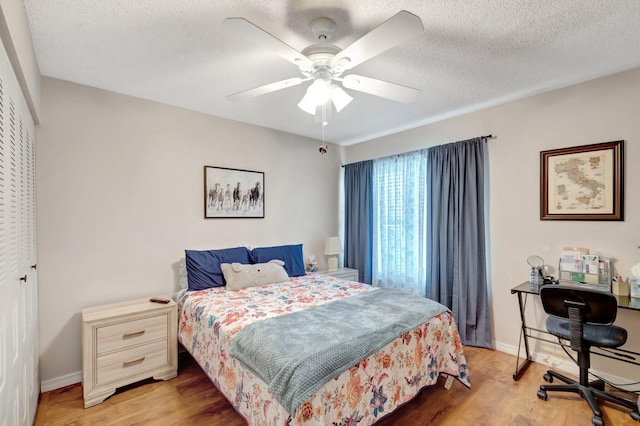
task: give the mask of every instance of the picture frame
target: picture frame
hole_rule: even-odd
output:
[[[624,140],[615,141],[550,150],[540,152],[540,168],[541,172],[540,183],[540,220],[577,220],[624,221]]]
[[[265,207],[264,202],[264,172],[246,170],[211,166],[204,166],[204,219],[221,218],[264,218]]]

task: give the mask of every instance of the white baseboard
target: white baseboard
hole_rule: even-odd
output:
[[[82,372],[76,372],[70,374],[41,382],[41,392],[47,392],[81,382],[82,380]]]
[[[579,368],[572,360],[567,357],[559,357],[546,353],[540,353],[531,351],[531,358],[534,362],[545,365],[552,369],[572,375],[579,376]],[[592,369],[591,372],[607,381],[614,383],[629,383],[628,378],[624,378],[604,372],[598,370]],[[516,356],[518,351],[517,346],[510,345],[494,341],[494,347],[498,350]],[[521,347],[519,363],[523,360],[525,355],[524,348]],[[473,377],[473,370],[470,368],[471,377]],[[637,389],[637,385],[632,386],[633,390]],[[625,389],[624,385],[618,387]],[[514,363],[514,373],[516,366]]]
[[[559,358],[550,354],[536,352],[532,351],[531,354],[531,358],[534,362],[542,364],[554,369],[556,369],[572,375],[579,375],[579,370],[576,364],[575,364],[569,359]],[[494,347],[498,350],[515,356],[518,355],[518,347],[498,342],[494,342]],[[520,351],[520,363],[525,356],[524,346],[522,347]],[[515,371],[515,364],[514,366],[514,373]]]

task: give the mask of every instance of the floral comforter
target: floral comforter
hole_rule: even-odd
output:
[[[269,391],[267,384],[242,366],[238,360],[229,356],[234,337],[243,327],[253,322],[306,309],[339,299],[376,290],[368,285],[316,274],[311,274],[282,283],[253,287],[227,293],[224,287],[192,292],[180,291],[176,296],[181,308],[179,323],[179,340],[192,355],[212,381],[250,425],[339,425],[372,424],[415,396],[422,387],[436,383],[439,373],[451,375],[470,388],[470,380],[455,321],[449,312],[443,312],[410,332],[404,334],[327,383],[296,409],[295,413],[288,413]]]

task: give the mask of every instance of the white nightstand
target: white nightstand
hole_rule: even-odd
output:
[[[131,301],[83,309],[82,314],[83,362],[83,392],[85,408],[98,404],[114,393],[117,388],[151,377],[155,379],[167,380],[177,376],[177,306],[174,301],[164,304],[151,302],[146,298]]]
[[[347,268],[338,268],[333,271],[326,270],[328,269],[322,270],[318,270],[317,273],[334,277],[339,278],[346,279],[352,281],[356,281],[357,283],[358,279],[359,272],[357,269]]]

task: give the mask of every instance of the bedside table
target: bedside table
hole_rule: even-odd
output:
[[[317,271],[318,274],[327,275],[337,278],[339,278],[357,282],[359,278],[358,279],[359,272],[357,269],[347,268],[337,268],[336,270],[330,271],[326,269]]]
[[[82,309],[82,321],[83,395],[85,408],[98,404],[114,393],[117,388],[151,377],[160,380],[167,380],[177,376],[177,305],[172,299],[168,304],[154,303],[146,299],[142,299]]]

